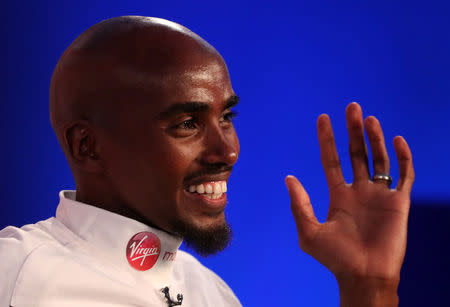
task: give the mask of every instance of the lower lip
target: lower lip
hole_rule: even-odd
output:
[[[198,202],[199,201],[203,203],[202,205],[207,208],[209,209],[216,210],[222,210],[226,207],[227,197],[226,193],[222,193],[221,197],[217,199],[211,199],[206,197],[201,194],[188,192],[189,191],[184,190],[184,194],[185,192],[189,198],[194,200]]]

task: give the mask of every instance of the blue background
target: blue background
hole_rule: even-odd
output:
[[[75,188],[70,170],[49,123],[48,106],[48,89],[53,69],[65,48],[85,29],[104,19],[121,15],[141,15],[161,17],[183,24],[210,42],[224,57],[228,65],[234,89],[241,99],[236,125],[241,144],[241,154],[230,181],[228,215],[236,236],[232,246],[218,256],[200,260],[219,274],[232,288],[245,306],[338,306],[338,286],[331,273],[298,248],[295,225],[289,209],[289,200],[284,183],[285,174],[294,174],[300,179],[309,193],[319,220],[324,221],[328,205],[328,192],[321,164],[316,132],[316,117],[327,112],[331,117],[346,179],[352,182],[344,110],[349,102],[356,101],[362,104],[364,115],[375,115],[382,123],[390,155],[394,180],[398,180],[398,170],[392,140],[395,135],[404,135],[413,152],[416,180],[412,195],[413,203],[412,212],[425,212],[416,214],[410,233],[407,258],[402,274],[410,273],[403,278],[400,296],[403,306],[421,306],[417,295],[437,299],[450,284],[448,277],[433,275],[432,270],[448,272],[448,220],[440,219],[442,227],[432,228],[450,207],[449,173],[450,90],[450,6],[444,1],[282,1],[92,1],[3,1],[0,9],[2,78],[0,97],[1,158],[0,227],[32,223],[55,214],[59,190]],[[418,267],[429,267],[421,272],[416,271]],[[427,281],[422,274],[431,274]]]

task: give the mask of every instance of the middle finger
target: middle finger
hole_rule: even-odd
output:
[[[364,135],[364,131],[362,111],[360,106],[356,102],[352,102],[347,106],[346,111],[346,116],[347,128],[349,136],[349,149],[353,172],[353,180],[356,184],[359,181],[365,181],[369,180],[369,175],[368,158],[367,147],[365,143]]]

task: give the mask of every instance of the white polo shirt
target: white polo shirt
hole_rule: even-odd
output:
[[[177,302],[177,294],[183,294],[182,306],[201,307],[205,306],[224,307],[241,306],[240,302],[222,279],[187,253],[178,249],[183,240],[134,220],[90,205],[75,201],[76,191],[64,190],[59,193],[60,200],[55,217],[19,228],[9,226],[0,231],[0,307],[15,306],[44,306],[73,307],[88,306],[92,307],[109,306],[169,306],[162,289],[168,286],[171,299]]]

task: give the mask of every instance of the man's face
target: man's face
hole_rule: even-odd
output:
[[[224,212],[226,201],[225,187],[233,165],[236,161],[239,153],[239,144],[235,129],[231,121],[232,115],[231,107],[237,102],[226,67],[222,60],[216,58],[173,68],[166,72],[161,80],[140,78],[139,89],[127,89],[124,94],[118,96],[121,101],[118,105],[120,109],[113,129],[101,130],[102,154],[104,158],[105,169],[113,187],[118,206],[128,208],[150,224],[172,233],[184,236],[189,244],[189,237],[193,236],[193,240],[206,240],[203,234],[208,234],[212,238],[228,233]]]

